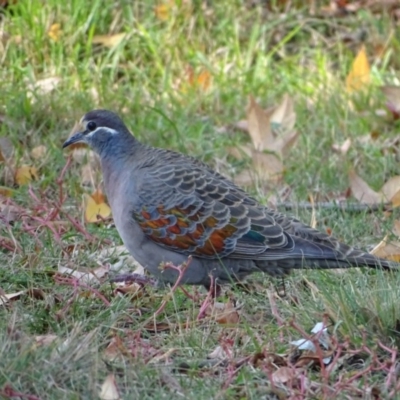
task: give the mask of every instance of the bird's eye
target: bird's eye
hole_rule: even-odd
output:
[[[87,123],[86,128],[90,131],[94,131],[97,127],[96,123],[93,121],[91,121]]]

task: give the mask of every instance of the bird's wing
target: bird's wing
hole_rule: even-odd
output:
[[[137,188],[138,203],[133,211],[133,217],[148,237],[162,246],[174,251],[205,258],[223,257],[228,255],[239,258],[257,258],[265,253],[267,249],[274,249],[284,253],[293,249],[293,239],[276,220],[272,212],[258,203],[230,181],[203,164],[187,157],[181,158],[173,152],[174,158],[166,159],[164,152],[162,164],[154,160],[151,168],[145,168],[141,175],[142,179]]]

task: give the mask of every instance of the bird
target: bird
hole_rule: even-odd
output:
[[[178,284],[202,285],[209,289],[214,283],[219,285],[240,281],[253,272],[263,272],[276,277],[283,277],[292,270],[305,268],[318,269],[369,267],[386,270],[394,270],[398,268],[397,264],[348,245],[325,233],[311,227],[295,218],[263,205],[232,181],[196,158],[166,149],[158,148],[141,143],[129,130],[121,118],[112,111],[98,109],[86,113],[80,121],[78,131],[64,142],[63,149],[75,143],[86,143],[100,158],[104,185],[116,228],[124,244],[132,256],[147,270],[164,283],[175,284],[180,272],[175,268],[160,268],[167,263],[178,266],[190,260]]]

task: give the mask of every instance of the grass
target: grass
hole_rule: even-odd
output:
[[[368,8],[342,18],[329,18],[292,6],[285,13],[240,1],[199,2],[165,2],[166,20],[157,18],[158,2],[65,1],[29,1],[8,6],[1,21],[3,45],[0,49],[1,135],[12,140],[15,165],[28,164],[39,168],[39,179],[31,183],[32,192],[40,199],[36,202],[26,186],[16,187],[13,201],[28,214],[43,219],[60,190],[57,182],[67,158],[61,147],[75,123],[89,109],[100,107],[118,111],[137,137],[148,144],[174,149],[200,158],[229,176],[235,176],[245,165],[227,155],[227,148],[248,140],[231,126],[244,117],[248,94],[253,94],[263,106],[277,104],[286,92],[295,100],[299,140],[286,159],[284,183],[273,188],[260,186],[247,188],[263,203],[271,193],[280,194],[285,184],[290,190],[289,202],[307,201],[310,193],[321,201],[333,199],[348,189],[347,174],[352,167],[377,190],[390,176],[400,175],[397,152],[385,147],[386,140],[396,136],[399,124],[375,115],[385,102],[378,86],[385,83],[398,83],[400,36],[387,13],[372,14]],[[0,393],[5,399],[22,392],[26,398],[95,399],[106,376],[113,372],[123,398],[176,398],[177,393],[188,398],[307,398],[335,398],[362,397],[373,388],[384,398],[396,395],[395,374],[389,371],[393,353],[381,347],[397,348],[399,340],[399,275],[367,270],[337,271],[297,271],[285,280],[285,294],[275,297],[276,282],[265,276],[252,276],[248,293],[237,287],[226,290],[222,302],[234,298],[239,306],[240,323],[226,327],[211,317],[195,324],[199,305],[177,292],[157,320],[159,331],[155,333],[148,322],[169,290],[149,288],[141,297],[117,296],[107,281],[96,288],[111,302],[108,306],[89,290],[54,280],[58,265],[97,268],[101,249],[121,244],[116,230],[106,224],[84,226],[97,239],[91,243],[71,223],[61,237],[62,247],[49,229],[42,227],[29,234],[24,223],[31,217],[23,216],[10,227],[2,226],[1,237],[15,238],[21,249],[14,252],[1,248],[0,287],[4,294],[28,289],[28,293],[0,308]],[[311,386],[301,388],[295,381],[274,384],[270,375],[279,368],[278,353],[295,357],[289,341],[299,339],[324,317],[329,323],[329,334],[345,354],[332,372],[321,369],[318,361],[303,371]],[[318,228],[329,229],[343,241],[369,249],[390,232],[396,213],[387,219],[383,212],[353,214],[336,209],[316,209]],[[352,109],[346,97],[345,80],[360,41],[343,42],[341,36],[358,32],[360,25],[368,34],[365,41],[373,68],[373,83],[368,93],[361,94]],[[60,219],[65,222],[67,214],[82,221],[82,196],[96,188],[81,186],[80,165],[74,161],[61,184],[67,196]],[[127,33],[120,43],[110,48],[95,42],[98,35]],[[345,157],[332,152],[331,146],[350,137],[354,143]],[[217,365],[206,357],[219,345],[231,355]],[[60,80],[54,91],[41,90],[38,85],[50,76]],[[43,158],[33,159],[31,149],[44,144],[48,152]],[[48,345],[38,344],[38,335],[57,335],[57,340]],[[120,344],[118,357],[112,357],[106,352],[113,340]],[[58,40],[53,40],[48,33],[52,24],[61,24]],[[311,218],[311,212],[295,209],[294,214],[307,223]],[[12,185],[3,162],[0,185]],[[373,131],[379,135],[375,141],[358,140]],[[374,49],[385,44],[385,56],[378,58]],[[202,73],[211,80],[208,86],[196,81]],[[77,250],[67,258],[61,247]],[[341,382],[349,382],[339,393],[333,394]],[[96,186],[102,181],[98,170],[93,178]]]

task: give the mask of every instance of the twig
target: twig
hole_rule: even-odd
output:
[[[184,276],[184,275],[192,260],[192,256],[189,256],[187,261],[179,266],[176,266],[171,263],[168,263],[163,266],[163,269],[170,269],[174,270],[178,272],[178,276],[173,286],[170,291],[166,297],[163,301],[159,308],[153,315],[153,317],[155,317],[159,315],[164,309],[166,305],[170,299],[173,293],[176,291],[180,284]]]
[[[64,200],[63,195],[63,183],[66,172],[71,164],[72,160],[72,154],[70,154],[65,165],[64,166],[61,172],[59,177],[57,178],[56,182],[59,187],[59,201],[60,205],[63,204]]]
[[[210,275],[210,281],[211,279],[210,286],[206,298],[203,302],[200,308],[197,318],[198,321],[204,318],[206,312],[210,304],[210,299],[214,298],[215,290],[215,279],[213,275]]]
[[[88,290],[91,292],[102,301],[108,307],[112,304],[97,290],[79,281],[79,279],[74,278],[70,278],[64,277],[59,274],[54,275],[54,279],[57,283],[66,285],[73,286],[76,291],[78,287]]]
[[[17,397],[21,399],[34,400],[40,400],[39,396],[24,393],[16,391],[12,388],[10,384],[6,384],[4,388],[0,391],[0,396],[5,396],[3,397],[9,399]]]
[[[373,204],[359,203],[350,203],[342,201],[333,201],[331,202],[301,202],[297,203],[289,202],[278,203],[276,206],[278,208],[282,208],[286,210],[292,210],[301,209],[305,210],[322,209],[326,209],[341,210],[347,212],[359,213],[364,212],[387,211],[392,209],[392,203],[377,203]]]

